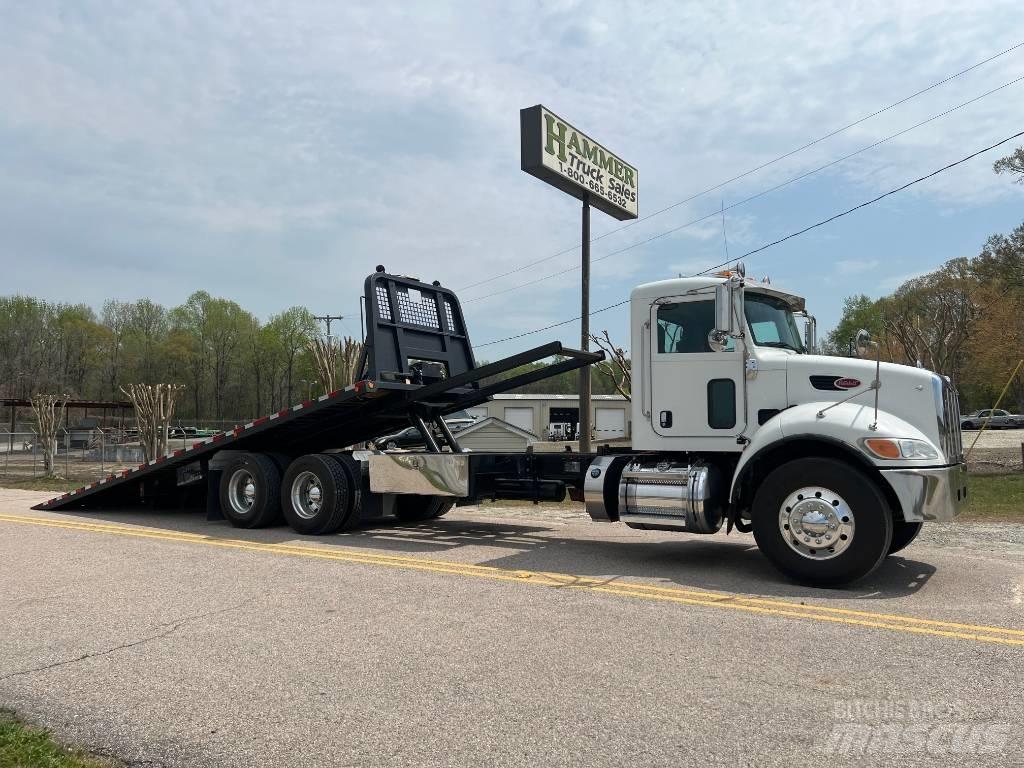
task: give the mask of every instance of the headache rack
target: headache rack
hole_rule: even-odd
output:
[[[567,348],[559,342],[548,343],[489,364],[476,365],[460,303],[454,292],[439,285],[389,273],[380,267],[365,280],[366,333],[356,381],[343,389],[286,408],[103,479],[50,500],[35,507],[44,510],[110,507],[143,504],[164,506],[205,505],[210,461],[216,453],[224,450],[270,453],[291,457],[354,446],[409,426],[418,427],[430,452],[462,451],[442,417],[485,402],[496,394],[598,362],[604,355]],[[485,384],[487,379],[554,357],[555,362]]]

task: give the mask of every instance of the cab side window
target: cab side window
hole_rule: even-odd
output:
[[[657,352],[661,354],[670,353],[694,353],[713,352],[708,343],[708,335],[714,328],[714,301],[703,300],[697,301],[663,304],[657,309]],[[734,349],[731,339],[727,351]]]

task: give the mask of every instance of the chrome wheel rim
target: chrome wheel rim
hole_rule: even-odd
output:
[[[250,512],[256,500],[256,486],[251,473],[244,469],[240,469],[233,474],[229,481],[228,498],[232,510],[239,515],[244,515]]]
[[[293,510],[302,519],[312,519],[322,510],[323,493],[319,478],[313,472],[303,471],[295,477],[291,489],[291,498]]]
[[[779,528],[783,539],[791,549],[803,557],[814,560],[827,560],[841,555],[853,541],[855,526],[853,511],[845,500],[835,492],[823,487],[810,486],[795,491],[784,500],[779,511]]]

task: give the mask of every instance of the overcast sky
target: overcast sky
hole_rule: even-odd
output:
[[[1018,0],[837,2],[715,2],[371,3],[231,0],[62,2],[3,3],[0,60],[0,294],[20,293],[99,306],[105,298],[151,298],[171,307],[199,288],[235,300],[264,318],[293,304],[354,318],[345,327],[356,332],[362,279],[375,265],[460,288],[579,244],[579,203],[519,170],[518,110],[542,102],[631,162],[640,172],[640,213],[643,217],[776,157],[1024,40],[1024,5]],[[805,295],[824,327],[835,324],[843,297],[857,291],[877,296],[953,257],[974,255],[991,233],[1007,232],[1024,221],[1024,188],[990,172],[994,160],[1014,147],[1009,144],[884,202],[748,259],[748,271]],[[734,257],[1024,129],[1024,81],[808,178],[726,212],[729,251]],[[1023,47],[816,146],[593,244],[594,259],[658,235],[843,156],[1024,75]],[[474,341],[478,344],[578,315],[578,271],[476,302],[468,300],[576,266],[577,251],[461,293]],[[725,259],[721,219],[714,217],[594,264],[593,307],[621,300],[635,284],[697,270]],[[478,352],[489,359],[556,338],[578,343],[576,323]],[[596,316],[591,323],[625,342],[627,315],[623,308]],[[595,211],[595,236],[623,226]]]

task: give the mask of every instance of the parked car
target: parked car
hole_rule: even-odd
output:
[[[389,450],[402,449],[417,449],[425,447],[425,440],[419,429],[415,427],[408,427],[398,432],[380,437],[373,441],[375,446],[379,449]],[[470,416],[464,411],[460,411],[443,418],[453,435],[475,423],[476,419]]]
[[[425,441],[423,435],[417,427],[408,427],[396,433],[378,438],[374,442],[377,448],[387,450],[421,448],[425,446]]]
[[[987,409],[977,411],[962,417],[960,421],[961,429],[979,429],[988,422],[986,428],[993,429],[1004,429],[1020,427],[1024,427],[1024,415],[1016,415],[1001,409]]]

